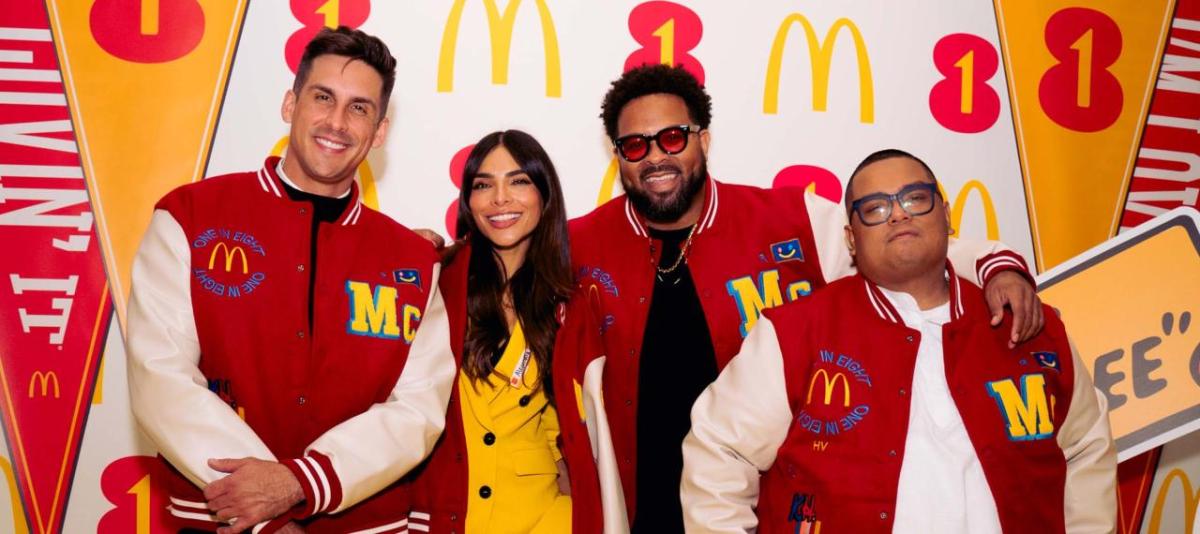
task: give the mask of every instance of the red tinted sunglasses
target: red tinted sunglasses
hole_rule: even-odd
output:
[[[693,133],[699,133],[703,128],[693,125],[677,125],[665,128],[659,131],[652,136],[641,134],[631,134],[616,139],[614,144],[621,157],[629,162],[637,162],[647,157],[650,151],[650,143],[652,139],[664,153],[670,155],[678,154],[687,148],[689,135]]]

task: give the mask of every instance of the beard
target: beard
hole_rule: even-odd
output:
[[[695,197],[702,192],[707,175],[707,163],[703,159],[696,173],[684,174],[678,166],[670,163],[646,167],[640,170],[637,180],[641,181],[644,176],[660,171],[675,171],[682,177],[680,188],[666,194],[651,193],[639,187],[630,187],[625,183],[626,193],[632,202],[635,209],[649,221],[660,224],[674,223],[686,213]]]

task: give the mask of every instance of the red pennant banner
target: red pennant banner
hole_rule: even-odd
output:
[[[1200,0],[1178,0],[1148,116],[1121,223],[1122,231],[1139,225],[1156,216],[1180,206],[1200,207],[1200,122],[1195,111],[1200,108]]]
[[[105,275],[69,109],[45,5],[41,0],[9,0],[0,12],[0,417],[28,529],[41,533],[61,532],[74,471],[112,312]]]

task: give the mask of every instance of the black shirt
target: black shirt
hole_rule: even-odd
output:
[[[703,310],[685,260],[671,273],[657,273],[645,330],[639,365],[637,432],[636,516],[632,529],[633,533],[684,533],[680,498],[680,482],[683,460],[680,446],[690,429],[690,412],[695,399],[717,376],[716,360]],[[662,240],[663,252],[659,266],[664,269],[674,264],[691,228],[671,231],[650,230],[652,237]]]
[[[315,284],[317,265],[317,239],[320,223],[333,223],[339,218],[348,205],[351,197],[349,194],[339,198],[327,197],[308,193],[283,182],[285,190],[289,198],[294,201],[309,201],[312,205],[313,214],[310,232],[310,248],[308,302],[308,324],[311,331],[313,316],[313,293]]]

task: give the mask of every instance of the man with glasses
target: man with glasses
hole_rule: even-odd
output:
[[[702,86],[684,68],[657,65],[634,68],[615,81],[604,99],[602,117],[618,159],[624,195],[571,222],[572,255],[584,298],[590,299],[604,328],[605,359],[579,363],[585,406],[592,406],[589,422],[600,446],[597,452],[606,503],[623,502],[635,532],[679,532],[683,531],[678,491],[682,462],[680,444],[690,427],[689,414],[694,400],[736,353],[763,309],[802,298],[831,281],[854,273],[842,240],[845,215],[837,205],[798,188],[773,190],[718,182],[708,175],[706,161],[710,143],[711,99]],[[1041,329],[1040,307],[1019,256],[995,243],[952,244],[951,257],[972,282],[987,281],[987,302],[997,324],[1006,304],[1010,304],[1016,320],[1002,334],[1016,342]]]
[[[895,532],[899,533],[1114,532],[1116,451],[1108,427],[1105,398],[1095,390],[1058,317],[1045,309],[1046,329],[1013,347],[1006,335],[993,329],[979,290],[958,275],[948,261],[949,210],[927,165],[908,153],[890,149],[872,154],[857,167],[847,187],[845,239],[860,273],[832,283],[807,300],[768,310],[741,350],[694,405],[691,431],[683,445],[682,497],[688,532]]]

